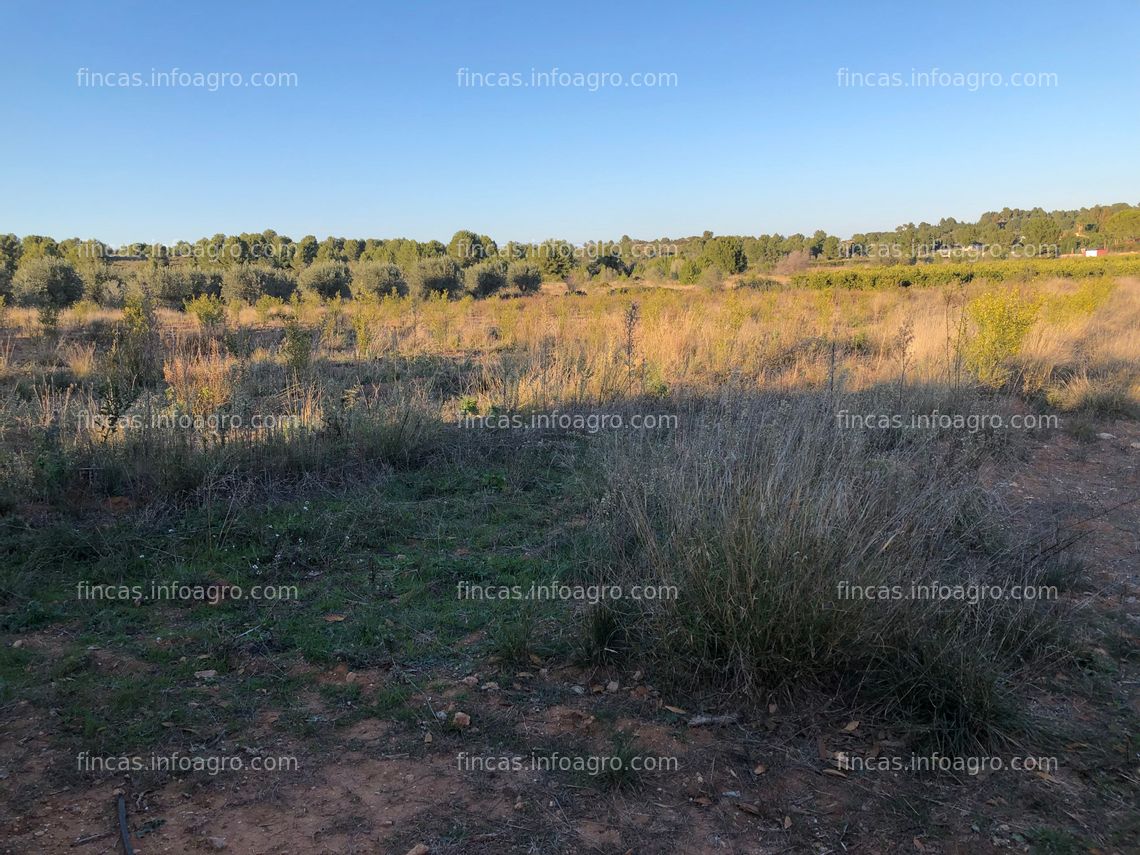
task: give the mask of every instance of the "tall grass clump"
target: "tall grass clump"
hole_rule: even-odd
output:
[[[677,596],[634,604],[621,633],[657,667],[663,678],[754,699],[773,689],[802,686],[839,687],[914,724],[919,738],[954,748],[999,742],[1013,724],[1015,676],[1031,658],[1051,655],[1058,625],[1050,611],[1019,600],[981,603],[909,598],[912,582],[1028,584],[1040,571],[1018,544],[1005,539],[997,500],[980,486],[976,471],[987,453],[985,442],[953,436],[844,429],[838,411],[892,410],[884,392],[880,401],[842,402],[825,395],[775,399],[735,393],[687,407],[674,434],[668,437],[629,432],[613,437],[600,464],[610,479],[600,512],[606,545],[590,581],[615,585],[675,585]]]

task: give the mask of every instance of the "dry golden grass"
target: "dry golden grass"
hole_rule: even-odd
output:
[[[168,394],[175,406],[185,413],[196,416],[205,416],[214,414],[230,403],[233,397],[238,361],[222,352],[215,343],[208,351],[191,356],[179,352],[164,361],[163,375],[168,387]]]
[[[974,385],[962,358],[978,332],[966,309],[987,286],[869,291],[726,290],[712,293],[691,289],[641,287],[593,288],[588,295],[544,292],[522,299],[415,300],[400,298],[231,309],[226,334],[209,335],[183,312],[160,308],[156,320],[163,348],[157,368],[164,378],[168,405],[190,414],[206,415],[241,407],[246,412],[306,414],[306,425],[338,411],[340,397],[409,386],[446,421],[461,408],[478,411],[585,407],[641,398],[668,402],[712,394],[729,384],[735,389],[804,393],[824,389],[856,393],[901,384],[923,388],[931,401]],[[1002,356],[1010,381],[1005,392],[1067,412],[1123,413],[1140,408],[1140,279],[1114,282],[1056,280],[1006,286],[1041,308],[1019,346]],[[114,325],[121,312],[87,307],[80,317],[64,313],[60,356],[89,396],[107,367],[107,345],[83,338],[95,320]],[[38,319],[30,309],[10,311],[8,345],[0,345],[0,368],[34,380],[43,369]],[[295,314],[317,343],[311,364],[298,379],[285,367],[282,352],[282,314]],[[10,402],[18,423],[21,403]]]
[[[73,378],[81,381],[87,379],[93,374],[96,367],[96,345],[92,343],[85,343],[75,342],[62,347],[62,356],[70,371]]]

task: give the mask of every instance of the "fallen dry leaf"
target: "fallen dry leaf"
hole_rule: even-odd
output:
[[[756,765],[756,766],[753,770],[753,775],[761,775],[763,774],[768,770],[765,764],[760,763]]]
[[[327,622],[341,622],[345,620],[345,616],[342,614],[331,613],[323,616],[323,620]]]
[[[860,721],[856,720],[851,720],[843,729],[844,732],[851,733],[855,731],[860,726]]]

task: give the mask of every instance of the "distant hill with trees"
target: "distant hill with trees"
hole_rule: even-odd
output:
[[[1119,203],[1064,210],[1006,208],[982,214],[974,223],[944,217],[937,223],[905,223],[890,231],[867,231],[844,238],[819,230],[812,234],[702,235],[637,239],[624,235],[617,239],[576,245],[556,237],[539,243],[499,242],[472,230],[457,231],[449,241],[304,236],[297,240],[269,229],[259,233],[223,234],[168,245],[137,243],[115,248],[95,239],[0,235],[0,298],[14,304],[64,306],[83,298],[101,304],[117,304],[131,284],[141,285],[167,305],[178,306],[205,294],[231,301],[252,302],[262,296],[286,300],[299,289],[321,298],[400,293],[489,296],[505,288],[524,293],[535,290],[541,281],[564,280],[571,284],[632,278],[685,284],[719,282],[722,276],[746,273],[796,274],[806,269],[872,262],[878,265],[934,263],[944,260],[992,260],[1010,257],[1052,257],[1100,247],[1118,251],[1140,249],[1140,206]]]

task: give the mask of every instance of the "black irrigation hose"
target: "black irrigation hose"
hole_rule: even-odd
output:
[[[120,836],[123,848],[124,855],[136,855],[130,841],[130,833],[128,824],[125,799],[123,795],[119,795],[117,802],[118,823]]]

